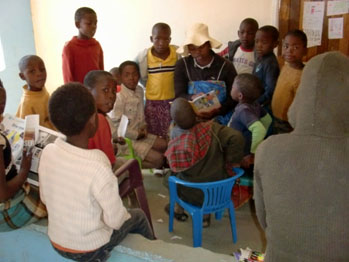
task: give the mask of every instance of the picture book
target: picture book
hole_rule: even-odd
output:
[[[209,92],[201,95],[197,97],[190,101],[189,101],[193,108],[196,114],[197,113],[203,113],[210,112],[215,109],[217,109],[221,107],[221,105],[218,98],[215,90],[213,90]]]

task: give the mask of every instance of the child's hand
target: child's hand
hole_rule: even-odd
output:
[[[245,168],[246,169],[247,169],[252,165],[254,164],[254,154],[248,154],[250,155],[246,155],[241,162],[241,167]]]
[[[30,170],[32,157],[32,152],[30,151],[25,147],[24,146],[23,150],[21,163],[20,170],[21,171],[26,174],[28,174],[29,170]]]
[[[204,95],[203,91],[202,93],[201,91],[200,93],[192,95],[191,98],[191,100],[193,100],[197,97],[202,96],[200,95]]]
[[[125,145],[126,142],[124,138],[122,137],[118,137],[114,139],[113,142],[116,143],[120,144],[121,145]]]

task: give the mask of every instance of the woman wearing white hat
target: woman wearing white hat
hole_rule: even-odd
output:
[[[237,74],[233,65],[228,61],[213,52],[211,48],[218,48],[223,44],[209,36],[207,24],[197,23],[190,27],[186,35],[186,39],[183,45],[176,51],[186,56],[177,62],[176,66],[174,79],[175,83],[175,93],[176,97],[183,97],[189,100],[194,98],[201,93],[206,93],[215,89],[221,104],[221,108],[212,111],[208,113],[202,114],[200,116],[207,119],[211,119],[217,116],[217,120],[224,125],[229,121],[232,111],[236,104],[230,96],[230,92],[234,79]]]

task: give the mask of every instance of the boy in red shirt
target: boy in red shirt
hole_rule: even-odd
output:
[[[70,41],[65,44],[62,56],[62,63],[64,83],[73,82],[78,82],[83,83],[84,78],[87,73],[92,70],[104,70],[103,51],[98,41],[93,38],[97,27],[97,15],[93,9],[86,7],[80,7],[75,13],[75,25],[79,31],[78,36],[74,36]]]

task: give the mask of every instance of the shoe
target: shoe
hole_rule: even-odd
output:
[[[188,215],[187,214],[183,212],[184,213],[178,213],[174,212],[174,217],[177,221],[184,222],[188,219]],[[168,203],[165,207],[165,211],[169,216],[170,211],[169,210],[170,206]]]

